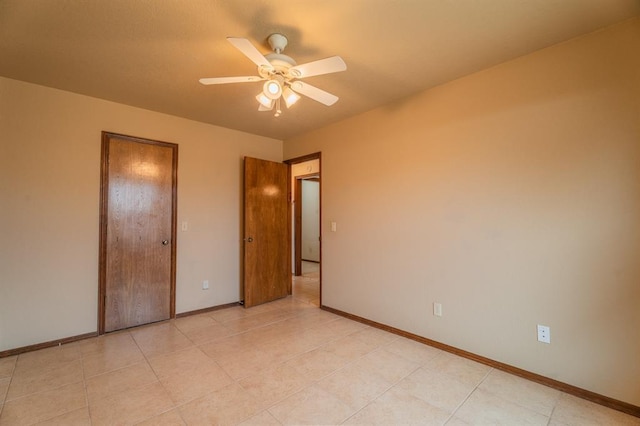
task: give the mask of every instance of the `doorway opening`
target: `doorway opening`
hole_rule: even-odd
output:
[[[293,248],[292,252],[293,296],[297,298],[320,307],[321,303],[321,276],[322,262],[321,237],[322,233],[321,208],[321,153],[316,153],[292,159],[286,161],[290,166],[290,175],[292,191],[291,197],[292,209],[291,221],[292,239],[291,244]]]

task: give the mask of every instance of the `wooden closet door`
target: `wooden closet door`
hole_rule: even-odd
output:
[[[168,319],[174,314],[175,274],[175,190],[177,145],[136,139],[119,135],[105,134],[103,141],[103,176],[103,255],[101,260],[104,327],[102,331],[107,332]]]

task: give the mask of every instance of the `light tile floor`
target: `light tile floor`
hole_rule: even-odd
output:
[[[537,425],[640,425],[640,419],[585,401],[410,340],[364,325],[318,309],[317,278],[314,285],[314,271],[295,279],[294,296],[250,309],[236,307],[164,322],[12,357],[0,359],[0,424],[96,425],[137,424],[151,425],[272,424],[384,424],[463,425],[476,424]]]

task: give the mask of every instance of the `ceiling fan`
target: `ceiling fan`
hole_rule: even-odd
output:
[[[280,106],[282,98],[288,108],[300,99],[300,94],[308,97],[327,106],[333,105],[339,98],[334,95],[302,81],[303,78],[332,73],[346,70],[346,64],[341,57],[335,56],[299,65],[290,57],[282,53],[288,42],[287,38],[283,34],[275,33],[268,37],[269,44],[274,51],[264,56],[247,38],[227,37],[228,41],[253,62],[257,65],[258,76],[248,76],[203,78],[198,81],[204,85],[235,83],[265,81],[262,91],[255,97],[259,103],[258,111],[271,111],[275,109],[275,114],[277,118],[282,112]]]

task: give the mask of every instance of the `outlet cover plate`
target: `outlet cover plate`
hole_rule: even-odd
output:
[[[550,344],[550,327],[542,325],[538,325],[537,327],[537,331],[538,341],[544,343]]]

